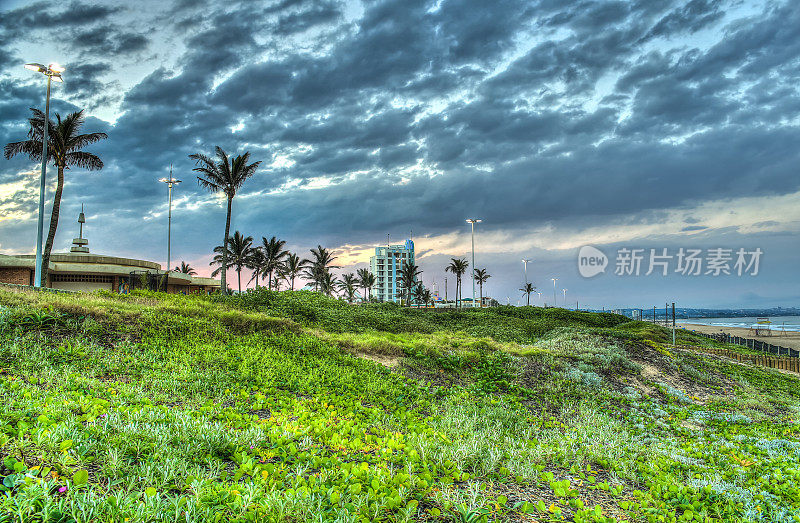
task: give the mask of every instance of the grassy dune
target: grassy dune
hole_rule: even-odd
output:
[[[509,307],[478,311],[438,312],[379,305],[355,307],[308,292],[258,292],[232,297],[198,297],[137,294],[130,296],[0,292],[0,521],[463,521],[800,521],[800,443],[797,428],[800,382],[794,375],[723,361],[692,350],[717,343],[681,332],[675,349],[665,329],[614,315]]]

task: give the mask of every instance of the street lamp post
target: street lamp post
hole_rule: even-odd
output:
[[[476,291],[475,274],[475,253],[474,230],[475,223],[479,223],[483,220],[477,219],[467,219],[466,222],[471,224],[472,250],[472,266],[473,270],[472,279],[472,306],[475,307],[475,295]]]
[[[532,260],[528,259],[522,259],[522,261],[524,265],[524,273],[525,281],[526,285],[528,283],[527,274],[527,264]]]
[[[559,278],[551,278],[553,282],[554,288],[553,286],[554,292],[554,301],[553,305],[554,307],[557,306],[556,291],[556,283],[558,279]]]
[[[51,83],[54,79],[58,82],[63,82],[61,74],[64,70],[64,68],[54,63],[47,66],[37,63],[28,63],[23,66],[27,69],[42,73],[47,77],[45,118],[43,124],[42,151],[38,220],[35,269],[34,287],[42,287],[42,278],[43,266],[42,251],[44,208],[45,191],[46,181],[46,167],[48,152],[49,110],[50,101]]]
[[[566,295],[567,289],[562,289],[563,293],[564,301],[565,310],[567,307]]]
[[[170,174],[169,178],[161,178],[159,181],[167,184],[168,188],[168,237],[167,260],[167,268],[166,272],[169,273],[171,265],[171,219],[172,197],[172,187],[182,181],[174,178],[172,174],[172,167],[170,164]]]

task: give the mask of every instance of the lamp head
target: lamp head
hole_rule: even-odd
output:
[[[41,73],[52,78],[54,80],[58,82],[63,82],[61,74],[65,69],[64,67],[56,63],[52,63],[48,66],[38,63],[28,63],[23,65],[26,69]]]

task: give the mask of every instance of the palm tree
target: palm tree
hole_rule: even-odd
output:
[[[451,262],[445,269],[446,272],[452,272],[456,277],[456,303],[457,307],[460,307],[461,286],[461,280],[463,275],[467,271],[469,264],[465,258],[451,258]]]
[[[357,270],[358,279],[358,283],[365,291],[363,299],[367,301],[371,298],[371,288],[375,286],[376,282],[376,277],[367,268],[363,268]]]
[[[422,302],[423,302],[426,308],[427,308],[428,304],[432,302],[433,297],[431,292],[430,289],[424,288],[423,289],[421,295]]]
[[[341,290],[344,292],[348,303],[352,303],[355,299],[356,288],[358,284],[358,280],[356,276],[352,273],[348,273],[343,275],[339,285]]]
[[[277,281],[276,290],[280,290],[280,283],[285,282],[289,285],[289,280],[287,272],[285,266],[283,262],[277,266],[275,270],[275,283]]]
[[[404,261],[401,268],[397,271],[400,278],[402,288],[401,295],[407,299],[406,304],[410,307],[414,290],[419,284],[418,277],[423,271],[419,270],[418,266],[407,263],[409,262]]]
[[[252,270],[252,275],[248,283],[255,281],[255,288],[259,289],[259,278],[261,277],[263,268],[266,263],[263,250],[255,246],[251,251],[250,255],[245,266],[247,268]]]
[[[263,253],[265,265],[263,266],[262,273],[267,279],[270,290],[273,282],[273,273],[280,265],[282,261],[289,253],[283,248],[287,241],[280,240],[274,235],[268,241],[266,237],[262,237],[262,244],[261,249]]]
[[[519,289],[519,290],[523,292],[523,295],[527,295],[527,306],[530,306],[530,297],[531,293],[535,292],[536,289],[531,282],[527,282],[523,288]]]
[[[482,308],[483,300],[483,292],[482,290],[483,284],[492,276],[486,272],[488,271],[484,268],[482,269],[474,269],[473,273],[473,277],[478,284],[480,288],[480,305]]]
[[[197,165],[193,170],[202,173],[197,178],[200,185],[212,192],[223,192],[227,198],[227,209],[225,231],[223,245],[228,244],[231,215],[232,200],[245,181],[255,173],[260,161],[248,164],[251,153],[247,152],[230,159],[224,150],[216,145],[215,152],[217,159],[199,153],[189,155],[189,158],[195,160]],[[221,289],[227,293],[226,274],[228,265],[227,260],[227,249],[222,249],[221,257]]]
[[[429,301],[430,296],[430,292],[422,283],[418,283],[414,288],[413,293],[414,300],[418,307],[422,304],[427,305],[427,301]]]
[[[175,266],[175,271],[192,276],[197,274],[195,269],[185,262],[181,261],[180,266]]]
[[[290,284],[290,288],[293,292],[295,278],[302,272],[303,266],[302,261],[297,254],[289,252],[282,266],[283,271]]]
[[[335,269],[340,267],[332,265],[336,257],[332,255],[330,251],[320,245],[310,250],[312,258],[303,260],[302,263],[305,268],[304,275],[309,279],[314,282],[314,287],[315,291],[319,290],[322,285],[323,280],[330,269]]]
[[[228,239],[228,248],[224,249],[220,246],[216,247],[213,251],[220,253],[212,259],[211,265],[221,265],[212,273],[212,277],[224,270],[223,267],[234,266],[237,273],[238,277],[238,286],[240,294],[242,289],[241,282],[241,270],[246,267],[250,261],[253,249],[252,244],[253,238],[250,236],[244,237],[239,231],[235,231],[234,235]],[[225,265],[227,261],[231,261],[229,265]]]
[[[56,122],[48,121],[48,160],[57,167],[57,183],[53,203],[48,234],[43,251],[41,281],[46,287],[50,256],[59,220],[60,206],[64,183],[64,170],[73,166],[93,170],[100,170],[105,165],[97,155],[80,150],[88,145],[107,138],[107,134],[99,132],[84,134],[79,134],[85,120],[82,110],[68,114],[62,121],[61,115],[56,113]],[[9,143],[4,147],[4,157],[9,159],[18,154],[25,154],[33,161],[42,161],[42,144],[45,116],[43,112],[32,107],[33,116],[29,119],[30,127],[27,140]]]
[[[328,271],[325,271],[322,275],[319,281],[319,290],[324,294],[328,296],[332,296],[339,285],[339,282],[335,275]]]

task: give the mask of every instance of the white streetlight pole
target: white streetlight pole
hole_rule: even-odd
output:
[[[475,253],[474,230],[475,223],[479,223],[483,220],[477,219],[467,219],[466,222],[471,224],[472,250],[472,267],[473,271],[472,276],[472,306],[475,307],[475,295],[476,291],[475,274]]]
[[[42,158],[40,182],[39,204],[37,238],[35,268],[34,287],[38,288],[42,286],[43,261],[42,256],[43,224],[44,216],[44,206],[46,179],[46,167],[48,152],[49,110],[51,86],[51,82],[54,78],[57,82],[63,82],[61,74],[64,70],[64,68],[54,63],[47,66],[36,63],[31,63],[23,65],[27,69],[42,73],[47,77],[46,102],[45,118],[43,124],[42,151]]]
[[[554,292],[554,302],[553,304],[554,308],[557,304],[556,293],[556,283],[558,279],[559,278],[551,278],[553,282],[554,288],[553,286]]]
[[[562,289],[563,293],[564,301],[564,307],[567,308],[566,293],[568,289]]]
[[[161,178],[159,181],[167,184],[168,188],[168,237],[167,260],[167,266],[166,271],[167,273],[171,271],[171,220],[172,198],[172,187],[182,181],[174,178],[172,174],[172,167],[170,164],[170,174],[169,178]]]
[[[527,264],[532,260],[528,259],[522,259],[522,261],[524,265],[524,273],[525,281],[526,285],[528,283],[527,274]]]

